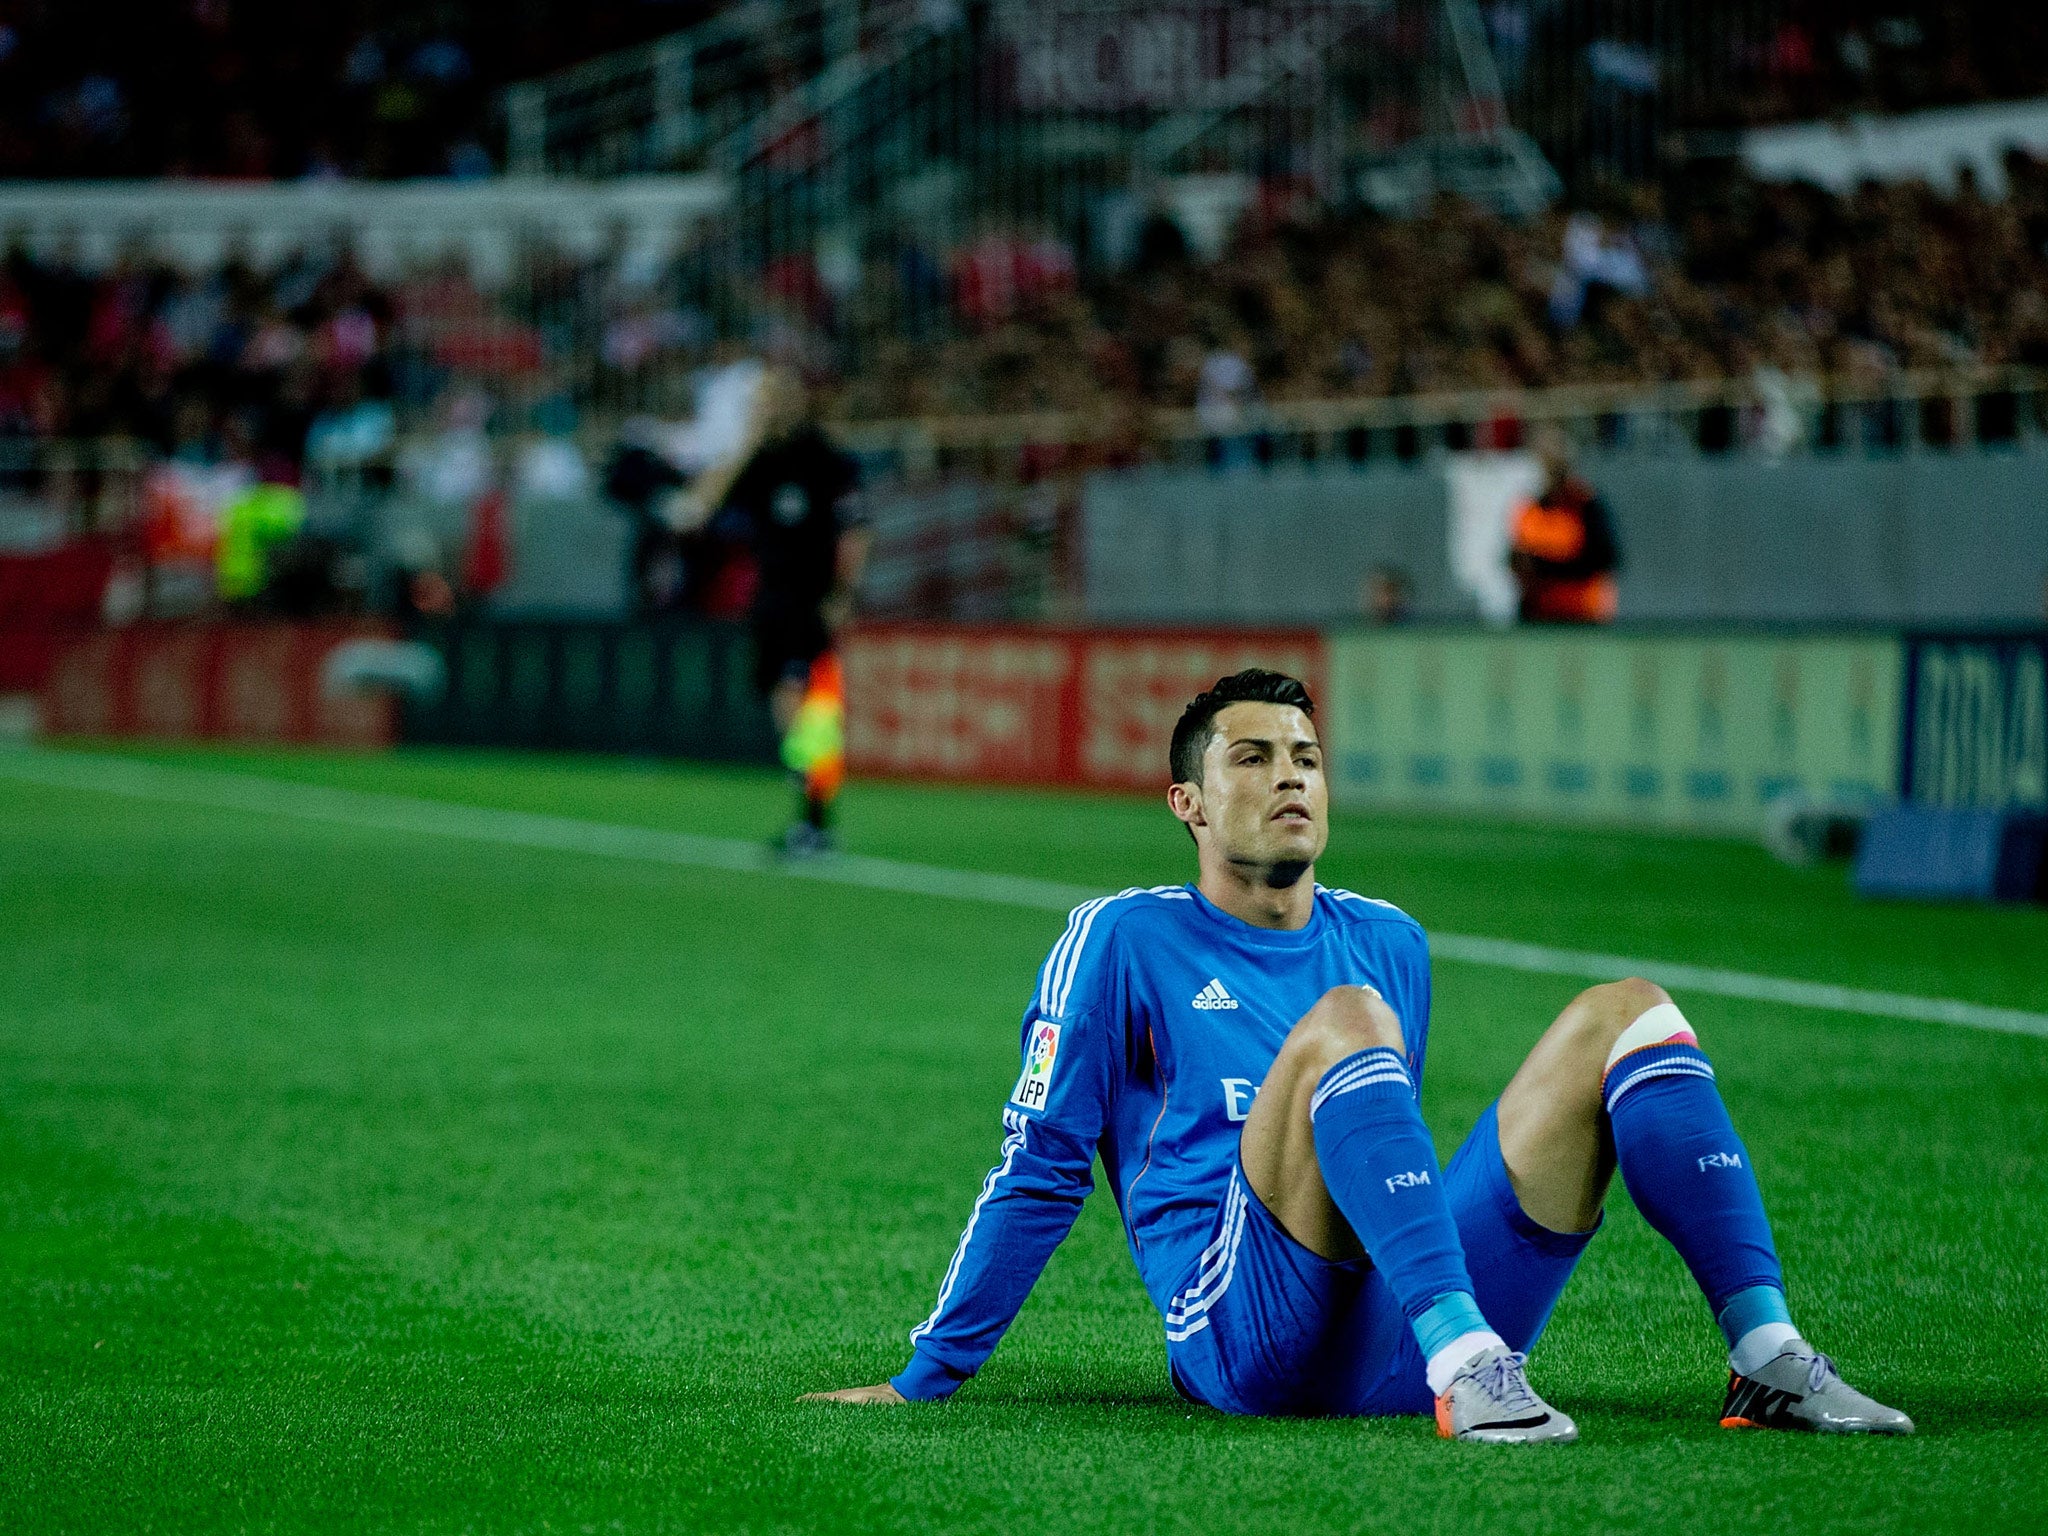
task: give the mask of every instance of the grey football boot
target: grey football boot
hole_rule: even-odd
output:
[[[1905,1413],[1879,1403],[1845,1383],[1830,1358],[1797,1344],[1747,1376],[1732,1371],[1720,1422],[1723,1427],[1788,1429],[1822,1433],[1908,1435],[1914,1432],[1914,1423]]]
[[[1545,1403],[1528,1384],[1525,1370],[1526,1356],[1496,1344],[1475,1354],[1462,1365],[1434,1404],[1439,1436],[1486,1444],[1566,1443],[1576,1440],[1578,1431],[1572,1419]]]

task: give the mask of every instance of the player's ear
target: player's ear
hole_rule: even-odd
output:
[[[1206,824],[1202,803],[1201,785],[1194,782],[1179,782],[1170,786],[1168,794],[1169,805],[1176,817],[1191,828]]]

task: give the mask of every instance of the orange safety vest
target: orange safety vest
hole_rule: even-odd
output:
[[[1525,617],[1556,622],[1610,622],[1618,609],[1618,589],[1612,572],[1573,578],[1524,574]],[[1577,558],[1584,550],[1589,533],[1582,500],[1566,491],[1565,498],[1552,502],[1533,500],[1525,504],[1516,517],[1513,534],[1513,551],[1539,561],[1564,562]]]

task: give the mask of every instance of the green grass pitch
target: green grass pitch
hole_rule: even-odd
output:
[[[1108,1196],[1100,1190],[991,1365],[949,1404],[879,1412],[796,1407],[799,1391],[876,1380],[899,1367],[997,1144],[1022,1003],[1059,918],[960,902],[191,809],[0,782],[0,1531],[849,1531],[1991,1531],[2048,1529],[2048,1040],[1684,996],[1772,1201],[1797,1317],[1858,1383],[1918,1417],[1913,1441],[1847,1442],[1718,1430],[1719,1342],[1689,1280],[1620,1194],[1535,1356],[1535,1380],[1583,1426],[1579,1446],[1507,1453],[1440,1443],[1427,1421],[1235,1421],[1177,1401]],[[1837,868],[1794,872],[1735,842],[1518,826],[1340,817],[1323,878],[1395,900],[1437,928],[2048,1010],[2048,912],[1860,905]],[[845,841],[862,852],[1109,887],[1186,878],[1191,853],[1162,807],[1138,801],[857,784],[846,804]],[[725,835],[767,835],[784,806],[770,775],[596,761],[411,754],[374,757],[156,754],[280,777]],[[1452,1148],[1576,984],[1440,961],[1425,1107],[1443,1150]]]

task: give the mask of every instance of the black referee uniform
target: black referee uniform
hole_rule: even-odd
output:
[[[785,680],[804,681],[812,662],[831,647],[832,638],[821,609],[837,583],[839,542],[843,534],[867,525],[860,501],[856,460],[832,444],[815,425],[807,424],[761,446],[729,490],[725,506],[745,517],[760,576],[752,611],[756,687],[766,696]]]

